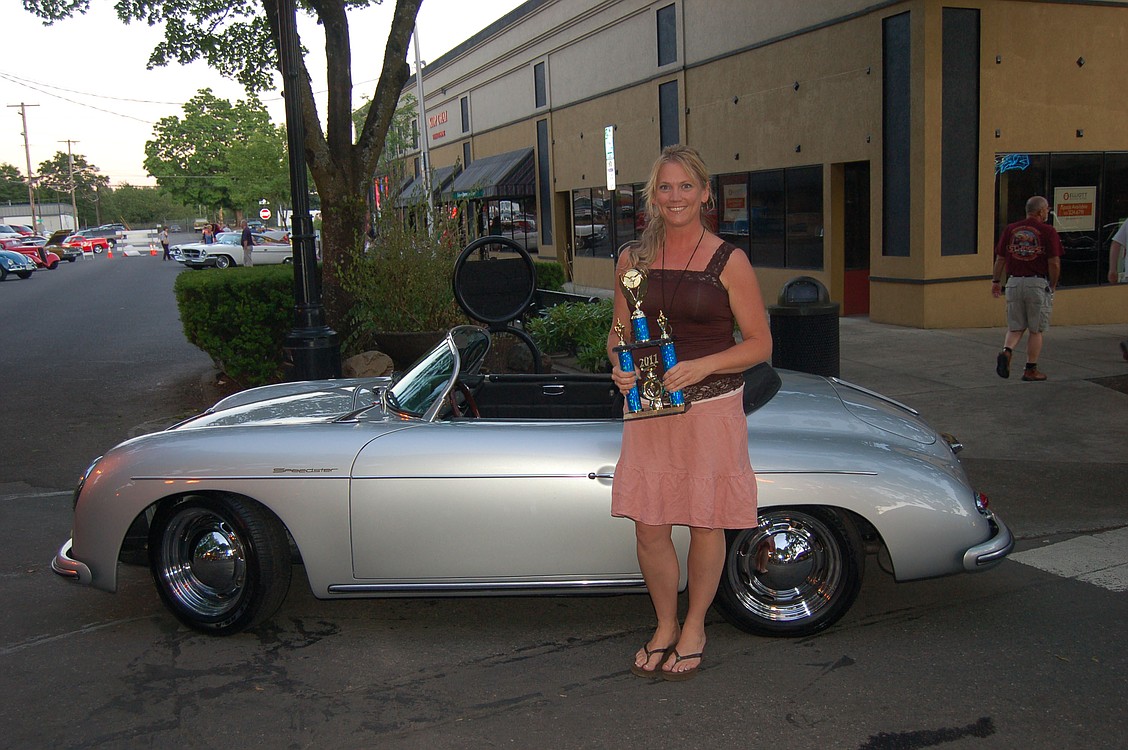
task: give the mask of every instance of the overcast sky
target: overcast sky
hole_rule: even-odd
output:
[[[47,26],[9,0],[4,17],[4,50],[0,58],[0,89],[6,114],[0,120],[0,163],[14,164],[24,176],[28,172],[19,104],[25,103],[32,171],[59,151],[66,153],[69,144],[74,154],[81,154],[114,184],[153,185],[143,169],[144,143],[152,138],[154,124],[165,115],[184,116],[182,105],[203,87],[210,87],[217,96],[235,101],[245,95],[240,85],[223,78],[202,63],[146,70],[147,60],[163,31],[135,23],[127,26],[117,19],[110,0],[93,0],[89,14]],[[522,0],[424,0],[417,20],[421,54],[424,62],[436,59],[520,4]],[[379,72],[395,0],[387,0],[381,5],[350,13],[355,107],[362,103],[362,94],[372,95]],[[299,15],[299,33],[310,52],[307,61],[316,91],[324,91],[323,37],[318,26]],[[260,94],[276,124],[285,122],[281,90]],[[414,47],[409,45],[408,60],[414,67]],[[324,114],[323,96],[318,111]]]

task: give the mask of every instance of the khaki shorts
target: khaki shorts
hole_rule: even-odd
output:
[[[1048,330],[1053,303],[1053,294],[1049,288],[1048,281],[1041,277],[1010,277],[1007,282],[1005,290],[1007,324],[1010,331],[1028,330],[1032,332],[1041,333]]]

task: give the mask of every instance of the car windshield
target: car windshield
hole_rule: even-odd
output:
[[[432,419],[438,412],[442,401],[459,374],[467,374],[476,372],[484,359],[490,343],[488,331],[474,326],[459,326],[454,329],[430,351],[422,357],[398,379],[387,393],[388,405],[396,411],[411,416]]]

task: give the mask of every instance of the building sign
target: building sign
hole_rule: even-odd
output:
[[[1097,190],[1095,186],[1087,187],[1073,187],[1055,188],[1053,207],[1055,217],[1054,226],[1060,232],[1091,231],[1095,230],[1095,203]]]
[[[616,187],[616,177],[614,141],[614,125],[605,126],[605,153],[607,177],[606,180],[606,186],[608,191],[614,191]]]
[[[427,116],[428,131],[431,141],[437,141],[446,137],[447,132],[444,126],[449,121],[449,110],[443,110],[435,114]]]

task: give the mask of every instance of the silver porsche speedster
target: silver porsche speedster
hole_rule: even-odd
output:
[[[92,463],[75,492],[73,533],[52,561],[55,572],[107,591],[116,590],[119,560],[144,549],[157,589],[168,608],[186,625],[217,636],[234,633],[269,619],[283,602],[296,564],[318,598],[585,594],[645,592],[636,557],[632,522],[610,516],[610,490],[622,435],[622,401],[607,375],[497,374],[482,370],[491,337],[484,329],[463,325],[396,378],[353,379],[290,383],[247,390],[170,429],[123,442]],[[728,532],[728,554],[715,606],[734,626],[756,634],[798,636],[820,631],[844,616],[859,592],[866,555],[873,553],[898,581],[983,570],[1000,562],[1013,547],[1012,534],[968,483],[954,439],[941,435],[901,404],[837,379],[774,370],[764,364],[745,373],[750,457],[758,476],[759,526]],[[688,530],[674,531],[680,555],[688,548]]]

